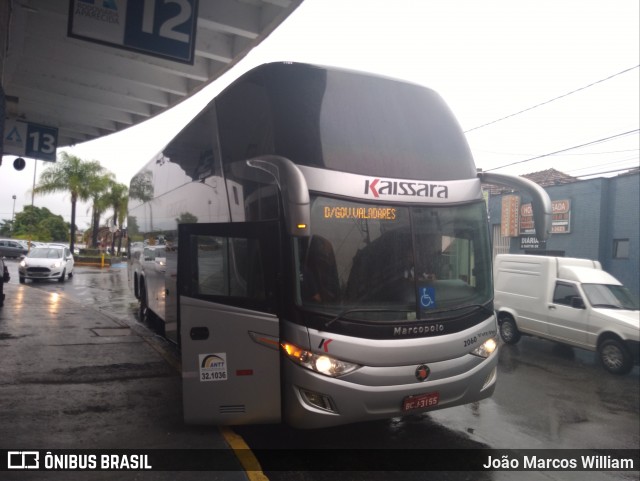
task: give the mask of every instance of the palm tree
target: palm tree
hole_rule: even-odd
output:
[[[101,215],[110,207],[110,188],[115,182],[113,174],[110,172],[96,178],[92,190],[92,231],[91,246],[95,249],[98,245],[98,236],[99,232]]]
[[[112,183],[109,192],[107,196],[109,205],[113,210],[113,225],[119,228],[120,232],[122,232],[122,224],[127,212],[128,198],[128,187],[124,184],[116,183]],[[115,233],[113,234],[111,245],[111,252],[114,253],[115,241]],[[119,244],[118,252],[120,249],[121,245]]]
[[[91,189],[96,177],[104,175],[105,170],[98,161],[85,161],[78,157],[63,151],[59,156],[60,160],[42,172],[39,182],[33,189],[34,194],[71,193],[71,205],[70,248],[72,253],[75,247],[76,213],[76,204],[78,200],[86,201],[92,197]]]

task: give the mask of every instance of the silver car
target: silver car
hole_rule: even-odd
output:
[[[74,260],[73,256],[68,248],[63,246],[49,246],[32,248],[28,255],[19,263],[19,282],[24,283],[26,279],[38,280],[41,279],[56,279],[60,282],[64,282],[66,278],[70,278],[73,276]]]

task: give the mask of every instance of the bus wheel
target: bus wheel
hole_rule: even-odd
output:
[[[146,289],[144,285],[141,285],[140,289],[139,304],[139,319],[141,323],[147,323],[149,315],[149,311],[146,294]]]
[[[509,316],[505,316],[501,319],[499,330],[500,330],[500,334],[504,342],[508,344],[516,344],[519,340],[521,335],[516,325],[514,320]]]
[[[621,375],[627,374],[633,367],[633,361],[627,349],[621,342],[616,339],[607,339],[600,344],[598,350],[603,367],[612,374]]]

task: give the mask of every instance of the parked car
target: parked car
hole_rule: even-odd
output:
[[[494,303],[498,318],[500,334],[505,343],[513,344],[519,341],[521,335],[529,335],[597,352],[605,369],[614,374],[627,374],[640,360],[640,313],[637,300],[618,280],[603,270],[599,261],[585,259],[523,255],[500,254],[495,257],[494,268],[495,290]]]
[[[38,280],[43,279],[56,279],[60,282],[64,282],[66,278],[71,278],[73,275],[74,259],[68,247],[49,245],[47,246],[32,248],[28,255],[19,263],[19,282],[24,283],[26,279]]]
[[[18,258],[27,253],[28,249],[20,242],[16,240],[10,239],[0,239],[0,257]]]

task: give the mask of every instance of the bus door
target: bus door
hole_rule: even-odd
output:
[[[238,424],[279,423],[281,418],[279,347],[279,322],[276,314],[278,273],[280,269],[279,226],[278,222],[255,222],[250,223],[196,224],[180,224],[178,253],[179,318],[182,365],[183,405],[185,422],[196,424]]]

